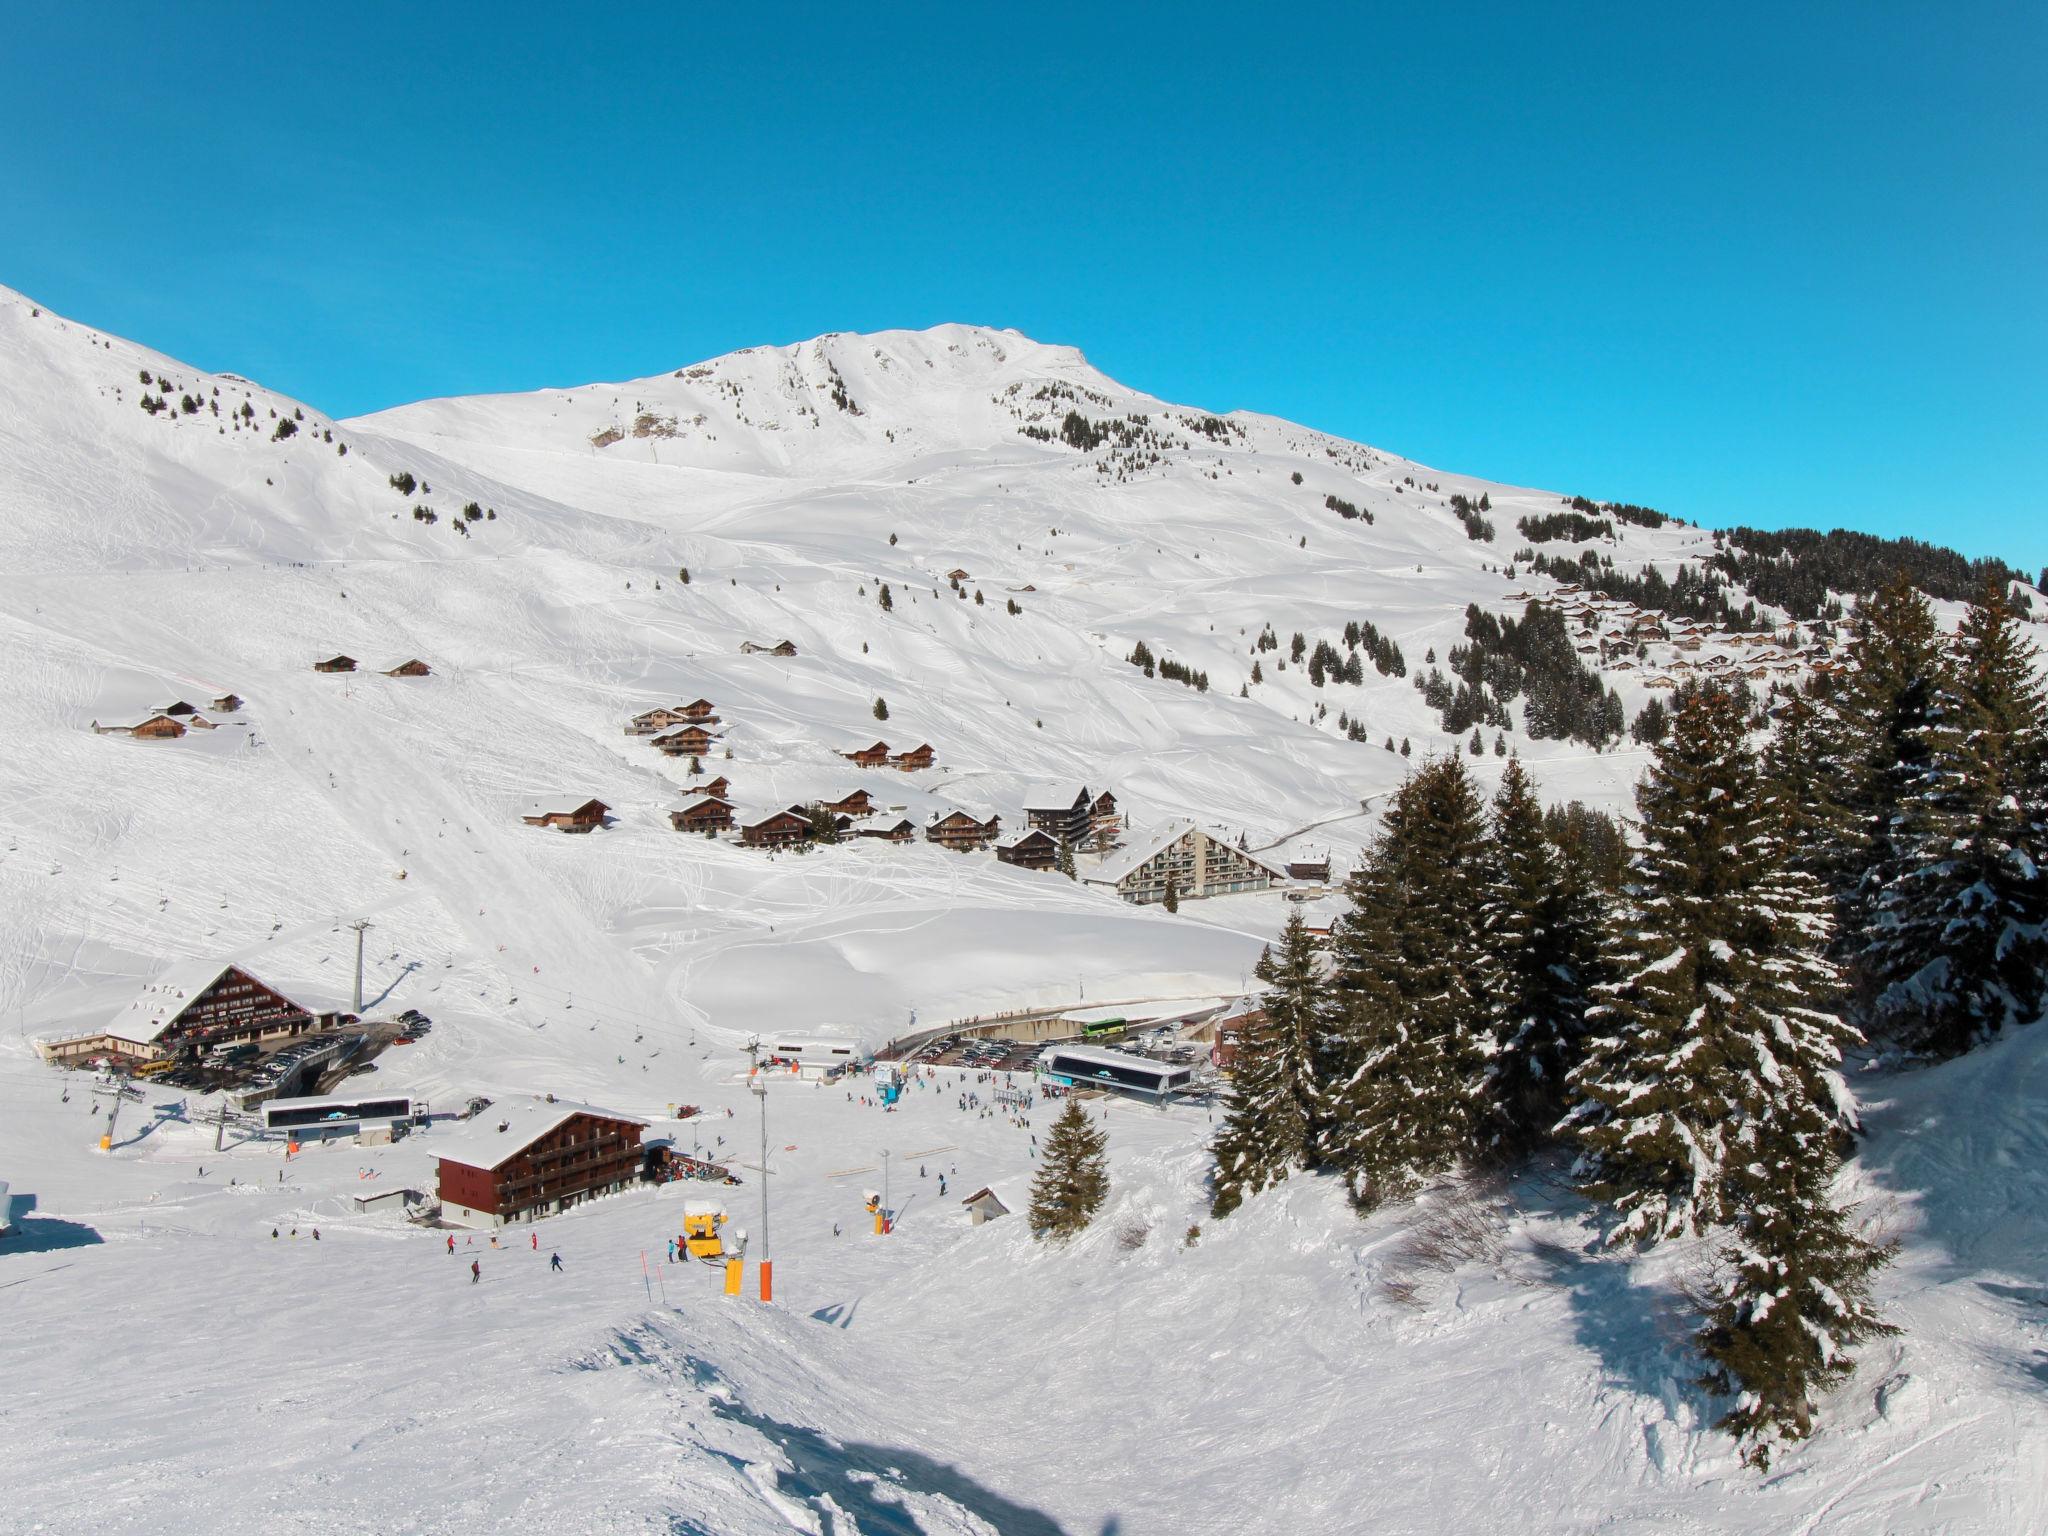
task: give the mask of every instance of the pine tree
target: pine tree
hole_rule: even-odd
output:
[[[1478,1148],[1487,1028],[1486,1007],[1474,990],[1480,959],[1479,908],[1484,885],[1484,827],[1480,803],[1462,759],[1454,754],[1425,763],[1394,795],[1372,854],[1347,885],[1352,909],[1336,929],[1337,1000],[1319,1071],[1328,1088],[1318,1151],[1345,1178],[1354,1202],[1363,1207],[1405,1197],[1428,1178],[1447,1171]]]
[[[1576,874],[1546,832],[1543,809],[1517,756],[1510,758],[1493,803],[1480,924],[1483,937],[1479,974],[1492,1040],[1486,1085],[1493,1119],[1491,1135],[1505,1150],[1524,1150],[1546,1136],[1565,1110],[1565,1082],[1578,1060],[1590,985],[1596,979],[1602,907],[1596,890]]]
[[[1762,783],[1741,703],[1731,692],[1705,688],[1684,702],[1637,795],[1644,846],[1636,858],[1608,958],[1615,978],[1596,987],[1585,1057],[1570,1079],[1573,1105],[1560,1128],[1581,1147],[1577,1172],[1582,1191],[1615,1207],[1611,1240],[1648,1242],[1724,1223],[1736,1213],[1729,1178],[1789,1125],[1822,1124],[1837,1139],[1853,1124],[1853,1105],[1838,1072],[1841,1050],[1855,1033],[1825,1006],[1840,982],[1823,952],[1828,938],[1827,900],[1813,880],[1792,868],[1783,818]]]
[[[1165,911],[1171,914],[1177,913],[1179,909],[1179,897],[1177,876],[1170,870],[1166,879],[1162,902]]]
[[[1063,837],[1059,843],[1055,864],[1056,872],[1064,875],[1071,880],[1078,880],[1078,875],[1072,842]]]
[[[1214,1142],[1213,1216],[1225,1217],[1245,1199],[1310,1163],[1319,1097],[1315,1057],[1325,1029],[1327,1008],[1316,951],[1298,911],[1290,916],[1282,934],[1278,958],[1269,947],[1262,955],[1254,974],[1268,986],[1256,1011],[1241,1030],[1232,1069],[1232,1104]]]
[[[877,697],[874,702],[872,710],[873,717],[878,721],[885,721],[889,719],[889,710],[884,698]]]
[[[1955,664],[1930,711],[1932,760],[1919,792],[1896,819],[1899,866],[1875,906],[1879,927],[1870,952],[1889,985],[1878,1001],[1879,1019],[1909,1047],[1951,1056],[2012,1022],[2032,1022],[2042,1011],[2044,969],[2048,969],[2048,880],[2040,864],[2048,855],[2048,716],[2031,646],[2022,638],[2002,582],[1993,578],[1963,620]]]
[[[1094,1124],[1078,1100],[1069,1099],[1052,1126],[1032,1188],[1028,1220],[1035,1237],[1066,1239],[1085,1229],[1106,1199],[1109,1189],[1106,1133]]]
[[[1872,1246],[1853,1229],[1849,1214],[1833,1205],[1829,1190],[1840,1164],[1826,1114],[1810,1103],[1786,1102],[1760,1076],[1750,1081],[1744,1120],[1753,1133],[1729,1171],[1733,1232],[1721,1250],[1723,1270],[1696,1344],[1709,1366],[1700,1384],[1737,1400],[1716,1425],[1745,1442],[1744,1461],[1767,1471],[1774,1441],[1803,1439],[1810,1431],[1817,1395],[1854,1369],[1847,1345],[1898,1330],[1880,1320],[1869,1299],[1869,1280],[1892,1256],[1892,1248]]]
[[[1835,851],[1825,872],[1837,903],[1836,955],[1848,960],[1856,988],[1867,1001],[1899,976],[1900,955],[1886,952],[1877,902],[1904,865],[1901,843],[1915,841],[1915,834],[1901,827],[1901,815],[1922,791],[1932,758],[1930,731],[1943,672],[1942,647],[1932,608],[1902,572],[1854,610],[1848,654],[1849,671],[1836,690],[1824,723],[1826,755],[1839,771],[1835,794],[1840,810],[1839,825],[1830,829]]]
[[[890,588],[886,582],[880,585],[878,601],[881,608],[885,611],[893,610],[893,599]]]

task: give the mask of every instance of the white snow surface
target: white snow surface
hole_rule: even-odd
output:
[[[759,1244],[759,1121],[738,1069],[748,1034],[829,1027],[878,1038],[975,1014],[1071,1004],[1148,1015],[1237,994],[1286,905],[1273,894],[1137,910],[1085,885],[927,846],[862,842],[777,858],[670,830],[690,774],[620,726],[647,707],[710,698],[723,739],[702,766],[749,806],[869,789],[889,813],[987,807],[1019,831],[1025,791],[1051,779],[1114,790],[1137,840],[1178,817],[1353,861],[1405,764],[1378,741],[1448,748],[1408,680],[1313,689],[1283,647],[1368,618],[1399,640],[1413,673],[1460,638],[1468,601],[1511,614],[1542,578],[1502,579],[1517,518],[1559,498],[1441,472],[1269,418],[1171,407],[1103,378],[1073,350],[964,326],[753,349],[652,380],[413,406],[342,424],[243,380],[207,374],[0,292],[0,805],[0,1162],[21,1230],[0,1242],[0,1531],[199,1532],[270,1524],[340,1531],[1223,1533],[1245,1531],[2015,1532],[2048,1529],[2048,1031],[2030,1030],[1934,1072],[1873,1082],[1851,1193],[1904,1245],[1880,1292],[1903,1337],[1870,1346],[1813,1440],[1758,1477],[1709,1426],[1674,1295],[1687,1255],[1636,1263],[1592,1252],[1585,1209],[1544,1179],[1511,1190],[1496,1254],[1426,1275],[1413,1306],[1390,1297],[1429,1205],[1357,1221],[1327,1184],[1300,1178],[1215,1225],[1204,1214],[1205,1112],[1108,1105],[1114,1195],[1093,1232],[1063,1251],[1032,1243],[1020,1214],[971,1228],[960,1198],[986,1184],[1021,1202],[1036,1133],[956,1106],[991,1085],[944,1073],[887,1116],[831,1085],[769,1084],[773,1306],[722,1296],[713,1267],[664,1262],[687,1190],[632,1192],[459,1250],[354,1196],[432,1180],[445,1122],[388,1148],[214,1140],[201,1103],[152,1087],[101,1154],[85,1078],[41,1064],[27,1041],[111,1016],[176,967],[239,962],[309,1006],[348,1005],[354,919],[368,918],[368,1006],[430,1013],[434,1032],[382,1056],[376,1083],[455,1109],[471,1094],[587,1100],[738,1163],[744,1186],[716,1192]],[[1516,739],[1547,794],[1620,809],[1643,758]],[[1074,407],[1099,421],[1144,413],[1174,441],[1141,465],[1021,435]],[[234,691],[245,705],[222,730],[149,743],[86,728]],[[603,799],[614,824],[580,837],[520,825],[530,798]],[[931,772],[858,771],[836,753],[873,737],[938,749]],[[1618,564],[1696,556],[1705,533],[1624,528]],[[312,673],[333,652],[428,661],[426,679]],[[1127,665],[1137,640],[1211,674],[1206,695]],[[1499,541],[1470,543],[1445,504],[1489,493]],[[897,1231],[874,1236],[860,1207],[887,1153]],[[1251,640],[1269,620],[1284,643],[1247,699]],[[1337,712],[1366,720],[1372,746],[1342,739]],[[1372,510],[1374,524],[1339,520],[1326,494]],[[787,637],[796,659],[740,654]],[[497,514],[452,532],[467,501]]]

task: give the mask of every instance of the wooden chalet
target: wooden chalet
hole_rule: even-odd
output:
[[[412,658],[386,670],[384,675],[396,678],[417,678],[431,675],[431,670],[428,664],[417,658]]]
[[[936,759],[934,749],[928,744],[920,745],[901,753],[891,755],[888,759],[888,766],[903,771],[918,771],[934,767]]]
[[[210,706],[218,713],[238,713],[243,707],[243,701],[237,694],[227,693],[213,699]]]
[[[864,816],[871,814],[875,809],[871,794],[865,789],[856,789],[838,799],[819,801],[820,808],[837,815]]]
[[[1089,836],[1091,809],[1094,799],[1087,787],[1078,781],[1057,781],[1031,787],[1024,796],[1023,807],[1027,827],[1043,830],[1054,839],[1078,845]]]
[[[793,642],[785,639],[771,644],[767,644],[750,641],[743,642],[739,650],[744,654],[764,654],[780,657],[795,657],[799,651]]]
[[[647,1123],[633,1116],[550,1098],[494,1105],[442,1140],[438,1165],[438,1187],[444,1219],[463,1226],[489,1228],[555,1214],[588,1199],[626,1189],[644,1177],[650,1150],[640,1144]]]
[[[344,655],[337,655],[314,663],[313,670],[324,673],[351,673],[356,670],[358,664],[355,659]]]
[[[1091,840],[1099,847],[1108,847],[1122,834],[1123,820],[1114,793],[1104,790],[1099,792],[1091,803],[1089,815]]]
[[[965,811],[957,809],[933,818],[927,825],[925,831],[926,840],[956,851],[973,851],[984,847],[995,840],[1000,832],[1000,817],[992,815],[984,821]]]
[[[715,723],[718,718],[715,712],[715,705],[707,699],[699,698],[681,706],[676,712],[685,720],[707,723]]]
[[[996,846],[996,856],[1001,862],[1032,870],[1050,870],[1056,866],[1061,842],[1043,829],[1034,828],[1000,843]]]
[[[861,768],[876,768],[888,766],[890,762],[890,750],[886,741],[876,741],[870,745],[851,751],[844,751],[839,754]]]
[[[722,775],[701,784],[693,784],[686,787],[689,793],[720,799],[731,799],[729,780]]]
[[[156,713],[182,718],[192,716],[198,713],[196,706],[184,700],[177,700],[159,709]]]
[[[741,827],[741,839],[745,846],[770,849],[796,846],[810,841],[814,833],[812,821],[797,807],[783,807]]]
[[[580,803],[564,800],[538,800],[529,802],[521,818],[526,825],[551,828],[570,833],[585,833],[604,825],[609,808],[602,800],[592,799]]]
[[[724,800],[703,795],[669,814],[672,824],[677,831],[703,834],[731,830],[735,824],[734,808]]]
[[[1331,863],[1328,853],[1317,856],[1311,856],[1290,860],[1285,867],[1288,878],[1307,882],[1327,883],[1331,875]]]
[[[971,580],[970,573],[963,568],[955,567],[947,573],[948,581],[956,583]]]
[[[709,753],[718,738],[702,725],[690,724],[654,740],[653,745],[664,754],[674,757],[700,757]]]
[[[187,724],[167,714],[157,714],[129,729],[128,734],[136,738],[158,740],[182,738],[187,732]]]
[[[216,962],[190,962],[176,967],[149,985],[112,1019],[76,1033],[37,1040],[36,1047],[45,1060],[66,1064],[105,1054],[136,1062],[172,1059],[200,1047],[225,1042],[250,1042],[288,1038],[319,1028],[323,1020],[241,968]]]
[[[908,817],[899,817],[891,821],[878,818],[868,824],[855,826],[852,830],[852,836],[902,843],[914,840],[916,832],[915,824]]]

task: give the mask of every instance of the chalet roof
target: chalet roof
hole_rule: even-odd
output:
[[[734,807],[727,801],[715,795],[700,794],[690,796],[678,809],[679,813],[687,814],[708,807],[717,807],[731,812]]]
[[[963,819],[979,826],[986,826],[1000,819],[993,814],[983,816],[966,809],[956,807],[946,810],[933,812],[926,823],[931,826],[938,826],[957,819]]]
[[[527,816],[572,815],[594,805],[602,812],[611,808],[605,803],[592,797],[579,800],[572,800],[565,797],[545,797],[525,800],[522,813]]]
[[[1058,841],[1041,828],[1033,828],[1003,840],[997,845],[999,849],[1013,851],[1035,841],[1041,841],[1049,847],[1058,848]]]
[[[1063,779],[1035,783],[1028,787],[1024,795],[1023,806],[1026,811],[1070,811],[1079,803],[1087,802],[1092,799],[1085,784],[1080,781]]]
[[[873,742],[859,745],[846,749],[845,755],[851,755],[855,753],[888,753],[890,749],[886,741],[878,740]]]
[[[534,1098],[497,1102],[452,1133],[434,1135],[435,1151],[440,1158],[474,1168],[495,1170],[580,1114],[643,1127],[650,1123],[637,1117],[573,1101]]]
[[[742,827],[759,826],[775,818],[787,815],[808,822],[809,817],[803,807],[792,803],[775,803],[764,807],[756,806],[739,813]]]
[[[258,979],[244,969],[219,960],[192,960],[176,964],[149,983],[104,1027],[86,1033],[103,1033],[131,1043],[144,1044],[154,1042],[196,998],[229,971],[239,969],[252,980]]]

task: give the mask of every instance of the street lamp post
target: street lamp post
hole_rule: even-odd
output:
[[[893,1219],[890,1202],[890,1160],[893,1154],[886,1149],[881,1152],[885,1177],[885,1185],[883,1203],[883,1231],[887,1233],[893,1230]]]
[[[764,1303],[772,1302],[772,1262],[769,1256],[768,1227],[768,1137],[766,1117],[766,1081],[759,1064],[759,1044],[757,1040],[748,1046],[752,1064],[752,1090],[760,1106],[761,1150],[759,1166],[761,1188],[760,1247],[759,1273],[760,1277],[760,1300]]]

